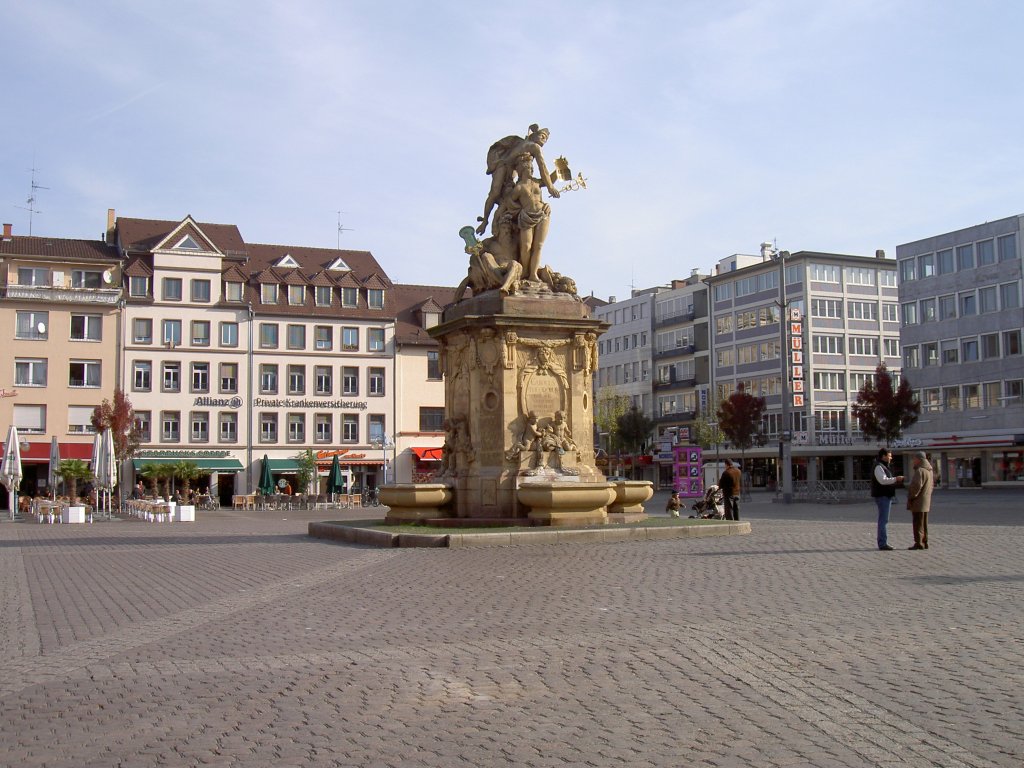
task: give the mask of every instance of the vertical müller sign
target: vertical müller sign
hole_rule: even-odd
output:
[[[802,325],[802,317],[800,309],[794,307],[789,310],[789,330],[791,362],[791,379],[792,403],[794,407],[803,407],[805,390]]]

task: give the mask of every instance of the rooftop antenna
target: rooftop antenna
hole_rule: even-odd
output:
[[[14,206],[29,212],[29,220],[28,233],[31,237],[33,226],[33,216],[41,211],[35,207],[37,201],[36,192],[41,189],[46,190],[51,189],[36,183],[35,174],[38,169],[35,166],[35,157],[33,154],[33,165],[31,169],[30,195],[26,200],[27,206]]]
[[[341,219],[342,211],[337,211],[337,249],[340,250],[340,246],[341,236],[344,231],[355,231],[351,229],[343,226]]]

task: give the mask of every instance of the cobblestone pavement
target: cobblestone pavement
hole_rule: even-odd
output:
[[[0,766],[814,766],[1019,766],[1024,760],[1024,557],[1024,497],[938,494],[928,552],[874,551],[871,506],[782,509],[757,497],[743,512],[755,525],[751,536],[654,542],[472,550],[375,550],[332,544],[305,537],[305,524],[323,514],[210,512],[194,524],[98,523],[91,526],[0,524]],[[891,541],[910,545],[909,514],[894,510]]]

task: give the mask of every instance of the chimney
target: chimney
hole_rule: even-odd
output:
[[[886,257],[885,251],[881,249],[879,249],[875,251],[875,257],[878,259],[885,259]]]
[[[12,224],[8,223],[3,223],[3,241],[10,241],[12,238]]]
[[[114,244],[114,236],[116,217],[114,208],[108,208],[107,215],[106,240],[107,244]]]
[[[609,303],[613,304],[616,303],[616,296],[612,295],[610,295],[609,298]]]

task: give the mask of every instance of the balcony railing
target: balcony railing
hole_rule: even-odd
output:
[[[692,344],[656,349],[654,355],[655,359],[673,356],[694,354],[696,351],[696,346]]]
[[[33,286],[13,284],[8,284],[4,292],[8,299],[14,299],[49,302],[115,305],[121,296],[121,288],[63,288],[47,286]]]

